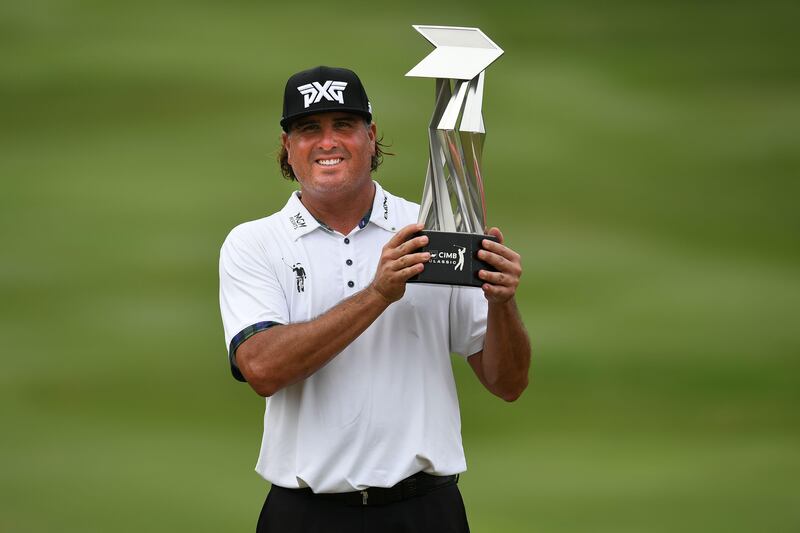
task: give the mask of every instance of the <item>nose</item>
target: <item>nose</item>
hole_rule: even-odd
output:
[[[338,146],[338,142],[335,131],[332,125],[326,124],[321,129],[318,145],[320,149],[327,151],[334,149]]]

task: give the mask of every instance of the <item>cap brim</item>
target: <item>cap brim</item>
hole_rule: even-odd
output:
[[[356,114],[362,116],[370,123],[372,119],[371,113],[366,112],[362,109],[349,107],[338,106],[334,107],[321,109],[312,109],[297,113],[289,117],[283,118],[280,120],[280,124],[283,130],[288,132],[289,127],[291,123],[301,118],[315,114],[331,112],[346,112]]]

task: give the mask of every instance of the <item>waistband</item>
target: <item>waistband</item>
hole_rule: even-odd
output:
[[[424,495],[439,488],[457,484],[459,478],[458,474],[447,476],[437,476],[425,473],[419,472],[401,481],[389,488],[377,487],[369,487],[363,490],[341,493],[315,493],[309,488],[291,489],[275,485],[271,486],[273,490],[287,491],[291,493],[335,502],[348,506],[367,506],[384,505]]]

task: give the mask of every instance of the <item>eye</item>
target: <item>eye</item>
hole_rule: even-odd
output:
[[[335,127],[339,129],[348,129],[352,128],[352,121],[346,120],[340,120],[335,123]]]
[[[319,129],[319,125],[315,123],[304,123],[306,124],[302,124],[298,125],[297,130],[301,133],[310,133],[318,130]]]

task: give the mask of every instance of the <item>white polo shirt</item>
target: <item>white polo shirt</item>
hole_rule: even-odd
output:
[[[404,297],[393,304],[350,345],[307,379],[285,388],[266,399],[263,437],[256,471],[270,482],[287,488],[310,487],[315,492],[342,492],[390,486],[419,471],[445,476],[466,470],[461,438],[460,414],[449,353],[454,352],[466,356],[482,351],[488,305],[480,289],[408,283]],[[347,237],[318,223],[293,192],[285,207],[274,215],[234,227],[222,246],[220,261],[220,301],[226,344],[233,352],[247,337],[272,325],[310,321],[366,287],[374,277],[381,249],[396,231],[417,220],[418,205],[387,193],[377,183],[372,212]]]

